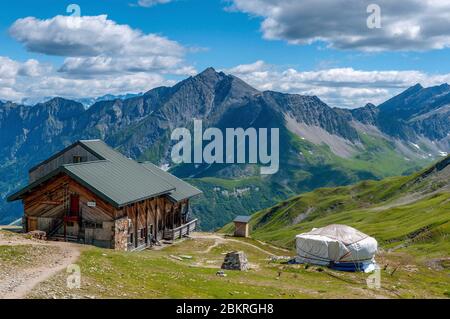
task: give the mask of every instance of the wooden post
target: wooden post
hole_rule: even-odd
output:
[[[148,236],[149,223],[148,222],[148,207],[147,207],[148,202],[147,199],[144,203],[145,215],[145,243],[147,247],[149,245]]]
[[[66,222],[64,219],[63,223],[64,221],[64,241],[67,241],[66,232]]]
[[[138,246],[138,213],[137,209],[136,204],[133,204],[133,209],[135,216],[135,248],[139,247]]]
[[[172,229],[176,228],[175,227],[175,214],[174,205],[172,205],[171,209],[172,225]]]

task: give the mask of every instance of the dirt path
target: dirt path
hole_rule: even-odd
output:
[[[31,249],[36,248],[41,248],[43,252],[44,256],[40,256],[38,264],[30,265],[23,268],[19,266],[0,268],[0,299],[20,299],[25,298],[30,291],[38,284],[48,279],[59,272],[65,269],[70,265],[76,262],[80,254],[78,246],[72,244],[61,242],[44,242],[26,239],[20,236],[6,236],[0,233],[0,246],[29,246]]]
[[[280,257],[262,248],[250,243],[248,243],[244,241],[228,238],[215,234],[211,234],[193,233],[190,237],[194,239],[207,239],[214,240],[214,244],[213,244],[206,249],[207,250],[202,251],[202,253],[209,253],[211,250],[220,245],[229,242],[234,242],[249,246],[262,252],[272,257]]]

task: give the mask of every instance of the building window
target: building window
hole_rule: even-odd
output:
[[[90,221],[84,221],[84,227],[88,229],[102,229],[103,227],[103,223],[99,223]]]
[[[82,163],[83,161],[83,157],[78,155],[74,155],[76,156],[73,156],[73,163]]]

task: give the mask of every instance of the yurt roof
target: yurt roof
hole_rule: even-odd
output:
[[[320,228],[316,228],[309,232],[300,235],[298,236],[305,235],[313,235],[322,236],[337,240],[342,242],[343,244],[348,245],[360,241],[370,236],[363,233],[352,227],[345,225],[336,224],[332,224],[325,227]]]

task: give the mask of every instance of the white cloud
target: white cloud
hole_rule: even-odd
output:
[[[141,30],[133,29],[127,25],[120,25],[113,21],[108,19],[106,15],[84,16],[79,17],[65,16],[57,16],[50,19],[42,20],[33,17],[29,17],[17,20],[10,28],[10,34],[20,42],[24,44],[29,51],[60,56],[73,56],[127,55],[134,56],[157,55],[172,55],[179,56],[183,54],[184,48],[176,42],[155,34],[144,34]]]
[[[324,41],[331,47],[341,49],[356,49],[366,51],[399,50],[419,50],[440,49],[450,47],[450,2],[439,0],[406,0],[402,1],[382,0],[325,0],[321,1],[313,0],[233,0],[232,9],[262,18],[261,28],[264,38],[285,40],[293,44],[308,44],[319,41]],[[381,28],[367,28],[367,18],[371,15],[367,11],[368,4],[376,3],[381,9]]]
[[[26,78],[31,82],[36,80],[36,78],[44,74],[49,70],[49,66],[40,64],[37,60],[31,59],[22,63],[9,58],[0,56],[0,99],[5,100],[12,100],[16,101],[23,97],[23,96],[17,86],[19,85],[21,79]]]
[[[22,100],[33,101],[48,97],[59,96],[67,98],[78,98],[95,97],[107,94],[119,94],[143,92],[157,86],[174,84],[174,80],[168,80],[172,76],[176,77],[192,75],[197,72],[194,67],[186,63],[184,57],[189,50],[177,42],[156,34],[146,34],[141,31],[108,19],[106,15],[77,17],[65,16],[58,16],[45,20],[29,17],[17,20],[10,28],[10,34],[32,52],[53,56],[60,56],[65,58],[61,66],[43,64],[34,59],[23,62],[15,61],[7,57],[0,57],[0,99],[18,102]]]
[[[0,85],[1,87],[14,85],[15,81],[15,78],[18,72],[20,65],[16,62],[6,57],[0,57]]]
[[[12,37],[24,44],[28,51],[49,55],[67,57],[59,71],[78,76],[88,76],[100,73],[115,73],[156,71],[162,69],[166,71],[171,70],[178,74],[180,69],[186,69],[183,58],[187,50],[177,42],[155,34],[146,34],[127,25],[121,25],[108,19],[106,15],[77,17],[67,16],[57,16],[50,19],[42,20],[33,17],[29,17],[17,20],[9,30]]]
[[[362,106],[369,102],[376,104],[383,102],[401,91],[417,83],[427,86],[438,85],[450,81],[450,74],[438,74],[432,75],[413,70],[409,71],[364,71],[351,68],[336,68],[313,71],[299,71],[292,68],[281,70],[275,66],[269,65],[261,61],[250,64],[237,66],[226,71],[239,77],[260,90],[270,90],[309,95],[316,95],[331,106],[354,108]]]
[[[44,98],[58,96],[68,98],[80,98],[101,96],[107,94],[119,94],[143,92],[155,87],[163,85],[173,85],[175,81],[166,79],[163,74],[148,72],[137,72],[130,74],[113,75],[107,74],[99,74],[95,77],[76,78],[67,76],[57,71],[49,65],[44,65],[35,60],[29,60],[25,62],[21,62],[15,61],[7,57],[0,57],[0,100],[8,100],[16,102],[20,102],[24,100],[31,101],[39,101]]]
[[[171,85],[174,81],[169,81],[158,74],[138,73],[138,74],[119,76],[121,77],[110,78],[106,81],[101,77],[93,79],[77,79],[65,78],[55,75],[49,75],[40,79],[40,81],[31,83],[27,83],[27,87],[25,92],[31,92],[25,96],[45,97],[58,96],[69,98],[92,97],[100,96],[108,93],[113,94],[136,93],[146,91],[151,88],[162,85]]]
[[[160,4],[166,4],[171,2],[174,0],[139,0],[137,4],[142,7],[151,7]]]

